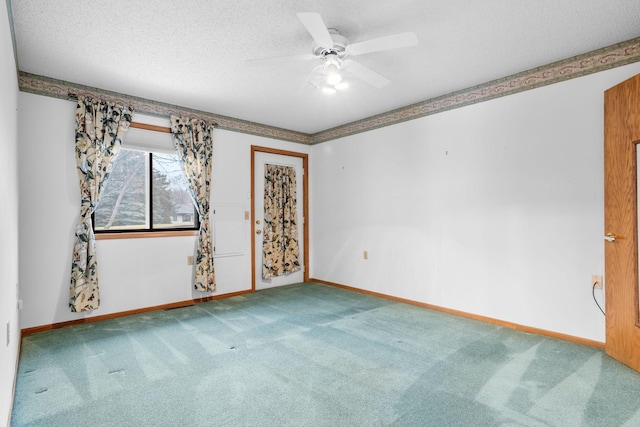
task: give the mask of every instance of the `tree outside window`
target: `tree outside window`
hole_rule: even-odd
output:
[[[197,216],[194,205],[189,194],[186,181],[176,155],[138,151],[123,148],[117,157],[101,198],[94,214],[94,228],[96,232],[157,231],[155,230],[198,229]]]

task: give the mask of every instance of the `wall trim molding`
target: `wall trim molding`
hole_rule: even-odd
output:
[[[393,301],[412,305],[432,310],[467,318],[524,332],[548,337],[604,350],[606,343],[547,330],[522,325],[497,319],[461,311],[385,294],[314,278],[309,278],[307,281],[335,287]],[[155,311],[180,308],[210,301],[248,294],[256,292],[252,289],[200,298],[196,298],[167,304],[107,314],[51,324],[21,329],[21,337],[32,334],[77,325],[96,322]]]
[[[78,96],[87,96],[121,104],[131,106],[135,112],[160,117],[168,117],[172,115],[181,116],[186,116],[217,123],[217,128],[286,141],[295,142],[308,145],[312,142],[311,135],[303,133],[247,121],[217,114],[147,99],[92,87],[20,71],[18,78],[19,87],[20,91],[76,102]]]
[[[412,305],[432,310],[480,321],[524,332],[548,337],[577,344],[596,348],[604,350],[606,343],[547,330],[522,325],[502,320],[434,305],[421,302],[366,290],[319,279],[311,278],[309,281],[353,291],[393,301]]]
[[[640,61],[640,37],[546,65],[435,98],[431,99],[327,130],[313,134],[313,144],[324,142],[351,135],[411,120],[521,92],[607,70]]]
[[[22,336],[78,325],[92,323],[144,313],[162,310],[167,310],[190,306],[200,303],[243,295],[255,292],[253,289],[246,290],[211,296],[181,301],[160,305],[148,307],[101,315],[44,325],[21,329]]]
[[[626,65],[640,61],[640,36],[633,39],[589,52],[546,65],[424,101],[313,134],[304,133],[243,120],[221,115],[95,88],[20,71],[18,78],[20,91],[75,101],[77,96],[86,95],[132,106],[136,112],[163,117],[174,115],[184,115],[218,123],[220,129],[309,145],[313,145],[380,128],[517,93]]]

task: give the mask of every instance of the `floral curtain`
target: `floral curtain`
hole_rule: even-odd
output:
[[[264,172],[264,215],[263,238],[263,262],[262,275],[263,279],[268,279],[273,277],[288,274],[300,270],[296,200],[296,176],[294,167],[266,164]]]
[[[210,220],[210,186],[212,167],[213,134],[214,124],[194,119],[172,116],[171,118],[173,138],[183,170],[189,186],[189,191],[198,211],[200,224],[198,245],[196,249],[194,283],[195,289],[201,292],[216,291],[213,254],[212,235]]]
[[[129,127],[133,112],[131,108],[88,98],[79,98],[76,111],[76,126],[75,149],[77,170],[81,195],[80,214],[76,225],[70,284],[70,308],[72,312],[80,312],[97,309],[100,303],[99,297],[98,270],[92,221],[92,215],[98,204],[104,185],[108,178],[114,161],[120,149],[123,136]]]

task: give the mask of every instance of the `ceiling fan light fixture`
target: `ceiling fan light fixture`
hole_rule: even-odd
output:
[[[335,73],[328,74],[326,78],[327,85],[328,84],[332,86],[338,85],[342,81],[342,77],[340,73],[338,72],[333,72]]]
[[[342,60],[340,58],[337,53],[331,53],[325,54],[324,59],[323,72],[324,76],[324,80],[326,84],[323,90],[325,93],[332,94],[336,92],[335,86],[341,83],[343,78],[341,73],[343,66]]]
[[[318,89],[328,93],[334,93],[338,90],[344,90],[349,86],[343,82],[342,70],[347,69],[349,73],[348,78],[355,77],[379,89],[389,84],[390,80],[348,57],[413,46],[419,43],[417,37],[414,32],[408,32],[366,40],[351,44],[337,29],[327,27],[319,14],[314,12],[301,12],[296,15],[314,40],[311,53],[264,58],[246,61],[251,64],[265,63],[269,64],[300,60],[321,59],[323,63],[314,68],[308,79],[308,83]]]
[[[340,58],[337,53],[328,53],[324,55],[324,61],[323,70],[324,74],[328,76],[331,75],[336,74],[340,72],[343,66],[342,60]]]

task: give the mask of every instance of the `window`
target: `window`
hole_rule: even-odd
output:
[[[94,213],[94,229],[96,233],[113,232],[123,233],[128,232],[145,232],[179,230],[197,230],[199,226],[197,212],[188,191],[188,187],[176,154],[166,152],[173,150],[172,142],[169,148],[159,143],[152,152],[146,144],[135,144],[137,132],[156,134],[158,132],[136,129],[130,129],[125,137],[121,150],[112,166],[112,171],[106,183],[99,203]],[[138,131],[128,138],[131,131]]]

